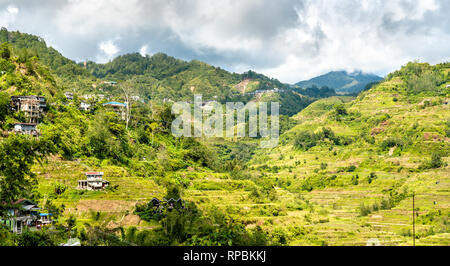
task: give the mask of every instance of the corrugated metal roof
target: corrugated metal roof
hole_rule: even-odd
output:
[[[116,106],[114,105],[122,106],[126,106],[126,104],[124,103],[117,102],[111,101],[113,102],[109,102],[102,105],[104,106],[107,105]]]
[[[101,172],[86,172],[85,175],[102,175],[105,173]]]

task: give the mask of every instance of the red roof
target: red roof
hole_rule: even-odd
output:
[[[89,175],[103,175],[103,172],[87,172],[84,174]]]

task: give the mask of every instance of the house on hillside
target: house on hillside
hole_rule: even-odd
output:
[[[91,104],[89,104],[85,102],[81,102],[79,108],[80,110],[85,111],[89,111],[91,107]]]
[[[72,101],[74,96],[72,92],[65,92],[64,94],[66,98],[68,101]]]
[[[109,102],[102,105],[104,106],[111,109],[123,120],[127,119],[126,118],[126,109],[127,105],[126,103],[114,102]]]
[[[52,216],[53,216],[52,213],[40,213],[39,215],[40,219],[38,221],[38,227],[43,226],[49,225],[53,223]]]
[[[137,95],[133,95],[130,97],[133,101],[138,102],[145,103],[145,100],[143,99],[141,99],[141,97]]]
[[[163,198],[161,201],[159,199],[155,198],[154,198],[147,204],[150,206],[161,211],[164,209],[171,210],[175,208],[176,209],[183,209],[185,208],[185,204],[184,200],[180,199],[176,200],[172,198],[168,199]]]
[[[38,136],[39,134],[38,130],[37,129],[37,125],[33,123],[15,123],[14,125],[13,132],[17,133],[30,135],[34,136]]]
[[[108,85],[113,86],[117,85],[117,82],[113,81],[104,81],[103,83]]]
[[[17,112],[21,111],[25,113],[28,123],[38,123],[43,114],[46,107],[46,102],[45,97],[41,96],[36,96],[12,96],[11,99],[13,109]]]
[[[80,97],[86,100],[92,99],[96,97],[95,95],[91,94],[85,94],[87,95],[83,95]]]
[[[6,213],[3,218],[0,218],[0,223],[8,227],[12,232],[17,233],[22,233],[24,229],[36,230],[41,228],[42,226],[49,225],[53,223],[51,213],[38,213],[41,209],[33,201],[26,199],[21,199],[17,201],[8,205],[4,204],[0,204],[6,207]]]
[[[85,174],[87,179],[83,180],[79,180],[77,189],[82,190],[101,190],[108,186],[109,185],[109,181],[103,179],[104,172],[86,172]]]

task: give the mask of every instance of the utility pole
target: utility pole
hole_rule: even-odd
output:
[[[412,196],[413,202],[413,246],[415,246],[415,195],[414,191]]]

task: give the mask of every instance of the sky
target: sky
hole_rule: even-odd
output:
[[[104,63],[119,55],[134,52],[149,55],[160,52],[185,60],[197,59],[233,72],[240,73],[251,69],[286,83],[295,83],[333,70],[362,71],[383,76],[410,61],[416,60],[433,64],[450,61],[450,1],[446,0],[235,0],[210,1],[206,0],[54,0],[0,0],[0,26],[43,37],[48,45],[53,47],[69,58],[78,62],[88,60]]]

